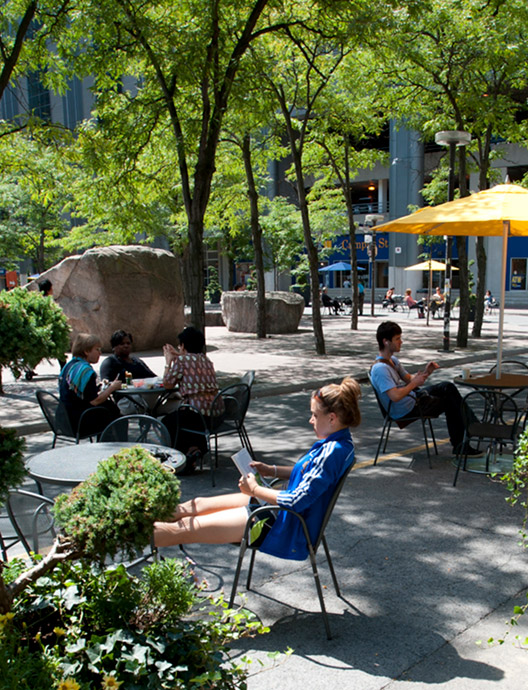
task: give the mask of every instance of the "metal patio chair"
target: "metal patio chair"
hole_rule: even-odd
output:
[[[151,416],[139,414],[134,414],[121,417],[113,421],[104,429],[99,438],[99,442],[132,442],[152,444],[171,447],[171,440],[169,431],[161,421]]]
[[[251,555],[246,584],[246,589],[250,591],[254,562],[258,548],[252,548],[248,543],[248,539],[252,526],[262,513],[271,511],[278,512],[285,510],[296,517],[301,525],[308,549],[309,558],[328,640],[332,637],[323,595],[323,589],[320,581],[316,558],[317,550],[322,544],[337,596],[341,596],[340,590],[327,542],[325,536],[325,531],[341,491],[353,466],[352,464],[345,471],[335,488],[326,510],[318,533],[312,542],[305,520],[300,514],[293,510],[275,505],[267,505],[257,508],[248,518],[240,546],[237,564],[228,607],[232,608],[235,599],[244,557],[248,547],[251,551]]]
[[[456,469],[453,483],[455,487],[460,470],[482,474],[489,474],[495,471],[491,467],[496,459],[497,454],[506,446],[510,446],[514,450],[521,427],[521,416],[514,399],[510,396],[497,390],[483,389],[469,392],[463,399],[462,412],[462,418],[464,425],[464,439],[458,450],[456,460]],[[474,468],[468,467],[468,456],[464,451],[472,441],[485,446],[485,462],[483,468]]]
[[[429,465],[432,468],[431,456],[427,431],[427,423],[428,425],[436,456],[438,451],[432,423],[432,419],[437,418],[433,416],[428,416],[420,414],[411,418],[407,417],[404,419],[396,419],[391,416],[391,403],[386,411],[384,407],[378,392],[373,384],[370,372],[368,374],[369,381],[373,390],[381,413],[384,421],[373,465],[376,465],[381,451],[385,454],[391,428],[393,423],[400,429],[405,428],[414,422],[419,420],[421,423]]]
[[[94,407],[84,411],[81,415],[77,429],[73,429],[66,407],[57,395],[45,390],[37,390],[36,394],[37,400],[44,416],[48,423],[53,434],[52,448],[54,448],[58,438],[78,444],[82,440],[87,438],[91,441],[99,435],[92,430],[96,427],[103,430],[112,418],[109,412],[103,407]]]

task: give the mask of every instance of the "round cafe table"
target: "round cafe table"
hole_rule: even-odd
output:
[[[492,373],[474,375],[467,377],[455,377],[454,382],[456,384],[468,386],[477,389],[481,388],[494,389],[509,389],[520,390],[528,387],[528,375],[514,373],[501,373],[499,379],[493,371]]]
[[[146,407],[150,415],[155,416],[158,408],[170,395],[174,393],[174,389],[164,389],[160,376],[154,378],[149,378],[133,380],[132,384],[125,385],[120,389],[114,391],[113,395],[116,400],[123,399],[129,399],[134,403],[139,402],[137,406],[138,410]]]
[[[27,464],[29,474],[38,484],[45,483],[64,486],[72,488],[83,481],[96,470],[99,462],[110,457],[121,449],[136,446],[140,446],[148,450],[163,463],[177,472],[185,466],[185,454],[175,449],[161,445],[126,442],[104,442],[100,443],[87,443],[57,447],[39,453],[30,458]]]

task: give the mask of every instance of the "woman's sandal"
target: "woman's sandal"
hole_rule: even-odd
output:
[[[196,466],[197,462],[201,460],[202,455],[199,449],[195,448],[190,450],[186,455],[186,462],[185,467],[181,473],[181,474],[185,475],[189,475],[193,474],[196,470]]]

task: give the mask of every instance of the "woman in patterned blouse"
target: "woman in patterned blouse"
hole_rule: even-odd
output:
[[[163,380],[163,384],[166,389],[177,389],[182,403],[191,405],[207,418],[220,415],[223,411],[223,404],[220,398],[212,410],[212,404],[218,392],[215,370],[212,362],[203,352],[205,341],[203,333],[192,327],[187,327],[178,335],[179,344],[177,349],[167,343],[163,348],[166,363]],[[172,443],[177,442],[176,447],[187,455],[199,457],[199,453],[204,454],[207,448],[204,436],[181,431],[176,438],[177,426],[198,428],[196,414],[187,410],[179,411],[166,415],[163,421],[171,435]]]

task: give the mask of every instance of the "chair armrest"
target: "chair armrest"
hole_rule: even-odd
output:
[[[278,506],[280,505],[265,504],[253,510],[249,516],[244,530],[243,541],[248,545],[248,535],[253,523],[261,514],[265,514],[267,512],[277,512],[284,511],[289,513],[299,520],[306,540],[307,545],[313,549],[313,545],[311,541],[306,523],[303,517],[297,512],[290,508]]]

